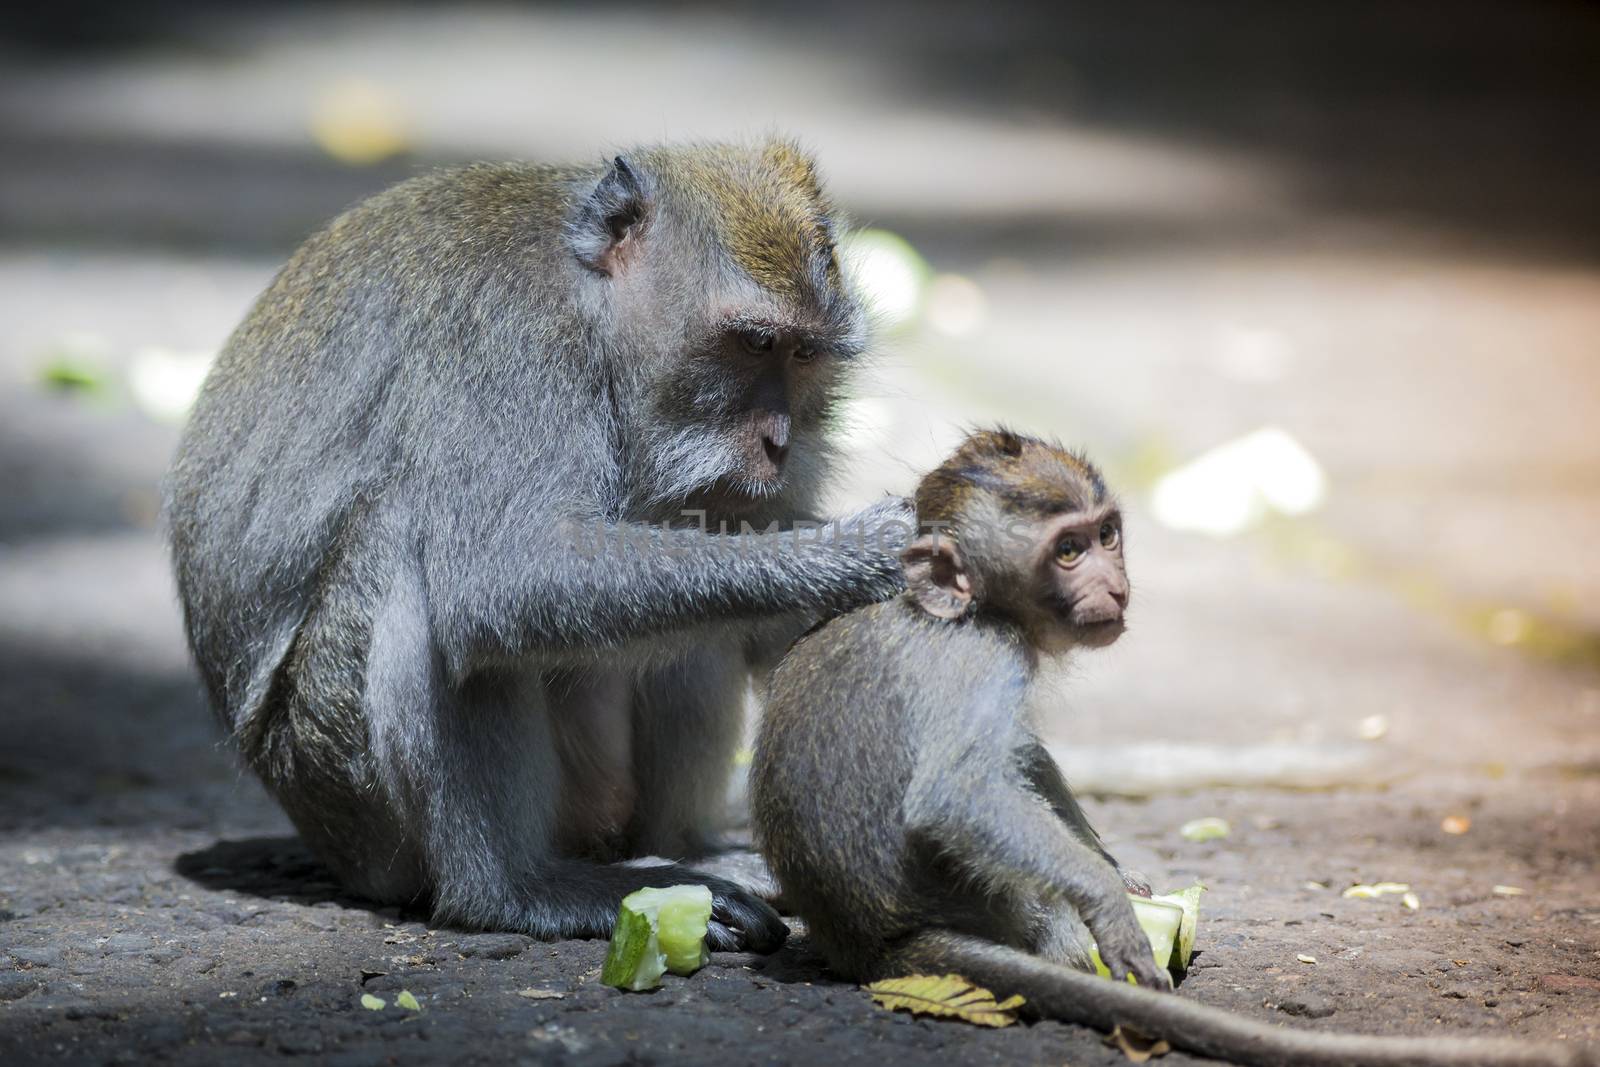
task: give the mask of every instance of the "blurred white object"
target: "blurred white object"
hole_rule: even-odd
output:
[[[1389,721],[1385,715],[1376,714],[1362,718],[1357,725],[1357,736],[1363,740],[1376,741],[1386,736],[1389,730]]]
[[[1272,512],[1293,516],[1306,514],[1316,509],[1326,497],[1326,476],[1314,457],[1285,430],[1269,426],[1215,448],[1160,478],[1153,491],[1152,509],[1157,520],[1170,528],[1226,536],[1242,532]]]
[[[987,299],[982,289],[975,281],[961,275],[944,274],[934,277],[927,289],[925,314],[930,327],[950,337],[966,337],[981,329],[988,317]]]
[[[129,385],[136,404],[148,415],[160,421],[181,422],[189,412],[215,359],[214,352],[178,352],[156,347],[145,347],[136,352],[128,370]]]
[[[1512,608],[1495,611],[1489,620],[1488,635],[1493,643],[1505,646],[1515,645],[1527,639],[1532,629],[1532,620],[1525,612]]]
[[[1218,333],[1215,362],[1218,372],[1229,378],[1243,383],[1264,384],[1280,380],[1288,373],[1293,357],[1292,345],[1286,335],[1273,330],[1229,325]]]
[[[862,298],[868,311],[882,328],[893,328],[907,324],[915,317],[920,307],[929,272],[925,261],[906,240],[885,230],[865,229],[849,233],[840,244],[841,266],[851,285]]]
[[[308,123],[311,136],[329,155],[349,165],[368,165],[383,161],[410,148],[406,109],[395,92],[383,85],[362,79],[343,79],[320,90],[312,102]]]

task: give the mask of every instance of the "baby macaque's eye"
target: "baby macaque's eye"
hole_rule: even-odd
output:
[[[1116,548],[1120,541],[1120,529],[1115,522],[1108,520],[1102,524],[1099,533],[1100,542],[1103,547],[1109,550]]]
[[[1061,565],[1070,566],[1076,563],[1083,555],[1085,551],[1085,545],[1076,535],[1062,539],[1056,546],[1056,561]]]

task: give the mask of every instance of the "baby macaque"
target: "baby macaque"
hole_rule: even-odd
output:
[[[1431,1038],[1411,1040],[1296,1031],[1267,1025],[1168,994],[1171,977],[1157,966],[1127,896],[1129,883],[1096,835],[1028,718],[1026,699],[1042,659],[1111,644],[1121,635],[1129,599],[1120,510],[1094,465],[1054,445],[1001,430],[975,433],[921,482],[914,497],[921,534],[903,553],[907,593],[833,619],[799,641],[774,673],[752,773],[753,816],[759,845],[781,885],[784,903],[805,920],[812,941],[839,975],[858,982],[903,975],[957,973],[1001,996],[1022,994],[1028,1012],[1108,1030],[1120,1024],[1202,1055],[1257,1065],[1593,1064],[1590,1050],[1553,1044]],[[1092,938],[1115,982],[1088,974]]]

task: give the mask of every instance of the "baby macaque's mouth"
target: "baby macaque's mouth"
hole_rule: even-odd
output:
[[[1125,622],[1121,615],[1101,620],[1073,624],[1073,628],[1075,637],[1079,643],[1087,645],[1104,645],[1116,640],[1126,630]]]
[[[1084,628],[1122,623],[1124,616],[1122,611],[1112,606],[1098,606],[1070,610],[1067,616],[1070,623],[1076,627]]]

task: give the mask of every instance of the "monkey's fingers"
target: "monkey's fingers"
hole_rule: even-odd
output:
[[[713,918],[708,924],[706,939],[707,948],[713,951],[743,951],[743,935],[739,930],[727,926]]]
[[[1122,909],[1113,910],[1111,914],[1089,924],[1102,960],[1114,980],[1123,982],[1130,973],[1140,985],[1156,991],[1172,990],[1172,979],[1166,969],[1156,963],[1149,940],[1135,918],[1131,906]]]
[[[1141,950],[1136,950],[1135,954],[1124,961],[1114,962],[1103,956],[1102,958],[1114,981],[1125,981],[1130,973],[1142,987],[1162,992],[1170,991],[1174,988],[1170,972],[1156,964],[1149,950],[1149,944],[1147,940]]]
[[[786,940],[790,931],[776,911],[758,897],[740,890],[720,891],[714,889],[712,915],[707,934],[707,946],[714,951],[746,951],[765,953],[776,951]]]
[[[1146,988],[1161,992],[1170,992],[1175,988],[1171,973],[1165,968],[1155,965],[1153,961],[1147,961],[1135,974],[1135,978]]]

